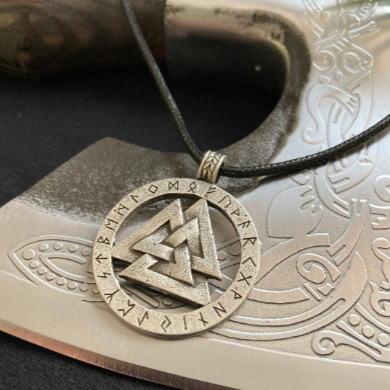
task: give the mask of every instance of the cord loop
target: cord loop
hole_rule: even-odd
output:
[[[317,153],[288,161],[261,166],[247,167],[241,168],[229,166],[223,166],[219,171],[219,175],[238,178],[245,178],[269,175],[281,174],[285,174],[316,167],[327,163],[340,157],[344,154],[351,151],[374,137],[385,129],[390,125],[390,114],[362,133],[347,140],[333,147]],[[202,163],[203,153],[197,147],[187,129],[179,109],[151,52],[141,31],[132,8],[129,0],[122,0],[122,4],[135,37],[136,41],[158,87],[162,97],[171,113],[179,134],[193,159],[198,163]]]
[[[220,177],[219,173],[221,168],[224,163],[226,156],[212,151],[205,152],[205,154],[201,162],[197,175],[197,179],[205,181],[211,184],[216,184]]]

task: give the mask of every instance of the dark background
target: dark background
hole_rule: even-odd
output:
[[[151,77],[144,67],[88,74],[66,75],[35,80],[0,75],[0,206],[22,193],[65,162],[87,147],[107,136],[157,150],[177,152],[186,152],[177,134],[169,113],[163,104]],[[278,97],[266,91],[222,85],[197,85],[170,80],[167,75],[169,84],[183,113],[184,118],[197,144],[204,150],[216,150],[229,145],[246,136],[266,118],[277,103]],[[168,389],[166,387],[139,380],[105,370],[55,353],[0,332],[0,389],[98,389]]]

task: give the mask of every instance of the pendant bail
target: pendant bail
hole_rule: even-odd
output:
[[[219,179],[219,171],[225,160],[226,156],[216,152],[211,151],[207,151],[204,156],[200,164],[199,171],[198,169],[197,179],[205,181],[211,184],[216,184]]]

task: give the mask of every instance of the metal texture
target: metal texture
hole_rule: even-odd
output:
[[[212,184],[217,183],[219,179],[219,170],[223,164],[227,156],[211,151],[207,151],[202,160],[198,171],[197,178],[201,180],[204,180]]]
[[[90,273],[91,249],[99,227],[111,205],[142,184],[168,177],[189,177],[196,174],[196,167],[187,156],[150,151],[113,140],[105,140],[86,150],[0,210],[3,229],[0,238],[0,259],[1,329],[79,359],[133,375],[183,388],[211,388],[211,384],[244,389],[272,388],[293,389],[387,389],[390,378],[390,298],[389,283],[390,235],[389,156],[390,136],[387,132],[356,152],[318,169],[286,177],[264,180],[257,188],[239,196],[239,200],[251,216],[262,243],[262,261],[256,284],[247,300],[230,320],[199,337],[173,341],[151,338],[133,330],[103,304]],[[390,29],[389,2],[283,1],[220,1],[208,0],[206,8],[201,0],[196,15],[215,30],[225,31],[230,28],[233,35],[255,31],[257,25],[243,22],[257,19],[264,14],[293,25],[298,38],[305,41],[313,60],[295,95],[296,102],[290,111],[277,108],[262,126],[263,135],[275,130],[274,123],[288,123],[290,135],[274,162],[318,151],[370,126],[390,112]],[[224,280],[236,272],[240,247],[227,222],[210,212],[223,281],[209,281],[217,289],[224,291]],[[167,301],[160,295],[149,295],[140,289],[132,289],[139,300],[162,310],[181,310],[177,302]],[[132,225],[126,227],[126,236],[151,217],[141,212]],[[253,137],[247,153],[255,160],[256,142],[262,142],[262,137]],[[220,187],[235,188],[231,181],[221,178]],[[137,372],[132,365],[145,367]],[[292,44],[286,34],[284,44]],[[216,8],[230,11],[215,13]]]
[[[210,330],[230,317],[246,299],[254,284],[260,264],[260,245],[254,225],[244,208],[230,195],[215,185],[192,179],[166,179],[148,184],[132,192],[118,203],[105,218],[95,240],[93,254],[93,264],[96,283],[102,296],[114,313],[138,330],[152,335],[171,339],[198,335]],[[208,207],[209,204],[222,212],[235,229],[241,249],[241,259],[234,279],[224,289],[224,294],[217,290],[212,301],[209,290],[208,279],[222,280],[218,263]],[[134,257],[118,276],[166,294],[163,299],[178,298],[200,308],[193,310],[189,307],[181,313],[169,313],[140,304],[121,285],[114,269],[113,257],[129,262],[129,251]],[[122,246],[117,252],[115,243],[118,232],[134,213],[139,212],[147,205],[172,197],[176,199],[126,238],[118,242],[117,246]],[[199,199],[183,212],[181,198]]]
[[[305,87],[309,76],[311,64],[311,56],[308,39],[303,35],[302,23],[297,16],[300,11],[304,12],[303,0],[268,2],[253,0],[238,1],[234,0],[169,0],[166,5],[175,12],[166,12],[165,24],[166,60],[171,74],[180,79],[199,81],[203,83],[224,83],[246,85],[270,91],[281,97],[272,114],[264,122],[248,136],[220,152],[228,156],[228,165],[236,167],[258,166],[273,158],[285,144],[285,137],[296,130],[300,102],[304,99]],[[247,179],[248,186],[259,181]],[[334,7],[336,1],[329,1],[328,6]]]

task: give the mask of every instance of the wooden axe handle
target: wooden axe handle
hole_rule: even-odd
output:
[[[141,62],[141,58],[119,0],[0,0],[0,71],[10,73],[35,76],[72,71],[92,70],[111,67],[118,67]],[[164,22],[165,0],[132,0],[133,6],[142,29],[154,55],[159,59],[164,58]]]

